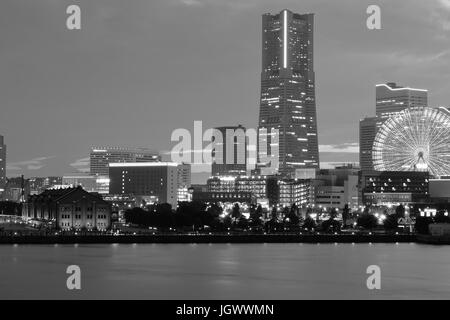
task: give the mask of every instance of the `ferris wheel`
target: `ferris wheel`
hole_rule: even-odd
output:
[[[445,108],[416,107],[407,109],[391,117],[383,123],[376,135],[373,147],[373,161],[375,170],[380,171],[427,171],[433,176],[437,177],[446,176],[450,176],[450,112]]]

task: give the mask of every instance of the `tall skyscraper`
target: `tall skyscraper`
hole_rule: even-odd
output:
[[[360,164],[361,170],[366,171],[373,170],[372,152],[374,140],[379,129],[388,118],[408,108],[417,107],[423,107],[428,105],[428,90],[424,89],[415,89],[413,88],[400,86],[393,82],[387,82],[389,83],[376,85],[376,117],[369,117],[365,118],[360,121],[359,137],[360,143]]]
[[[381,120],[377,117],[368,117],[360,120],[359,134],[359,139],[360,151],[359,155],[360,163],[361,170],[367,171],[373,170],[373,166],[372,153],[373,145],[378,129],[377,123]]]
[[[160,155],[156,152],[146,148],[130,148],[110,147],[102,148],[95,147],[91,149],[90,156],[90,174],[100,176],[109,176],[109,163],[117,163],[140,162],[145,162],[160,161],[161,159]]]
[[[6,146],[4,143],[4,137],[0,135],[0,190],[1,192],[4,188],[6,184]]]
[[[177,170],[178,178],[178,187],[190,187],[191,185],[191,164],[185,163],[180,163],[182,164],[178,164]]]
[[[290,174],[297,168],[319,168],[319,162],[315,86],[315,75],[313,65],[313,40],[314,14],[297,14],[286,9],[277,14],[263,14],[262,19],[262,64],[259,127],[267,129],[269,135],[272,129],[279,129],[279,167],[278,172],[282,174]]]
[[[428,90],[405,87],[400,86],[392,82],[390,83],[376,85],[376,116],[385,119],[407,108],[418,107],[428,107]]]
[[[246,174],[247,166],[247,138],[245,134],[246,128],[240,125],[238,126],[232,126],[215,128],[220,131],[223,139],[222,144],[215,142],[216,147],[213,151],[212,174],[214,176],[237,176]]]

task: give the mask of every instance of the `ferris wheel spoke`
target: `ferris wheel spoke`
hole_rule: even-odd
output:
[[[436,109],[425,107],[419,107],[417,108],[409,108],[392,117],[385,121],[378,131],[373,147],[373,156],[374,164],[378,168],[389,171],[428,170],[433,175],[439,176],[446,175],[450,175],[450,111],[443,109]]]

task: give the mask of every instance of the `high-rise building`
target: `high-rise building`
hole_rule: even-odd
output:
[[[236,126],[220,127],[216,128],[221,134],[223,139],[222,143],[218,142],[215,143],[215,147],[213,151],[212,174],[214,176],[233,176],[246,175],[247,165],[247,138],[245,132],[246,128],[240,125]]]
[[[132,163],[109,163],[109,179],[110,177],[109,193],[113,195],[132,195],[142,197],[145,201],[150,202],[168,203],[175,207],[177,203],[178,179],[178,164],[169,162],[136,162]]]
[[[104,148],[102,147],[95,147],[91,149],[90,156],[90,174],[100,176],[108,176],[109,172],[109,163],[117,163],[140,162],[147,162],[160,161],[161,159],[160,155],[156,152],[146,148],[131,148],[109,147]]]
[[[191,185],[191,164],[185,163],[180,163],[182,164],[178,164],[177,168],[178,180],[178,187],[190,187]]]
[[[177,199],[179,202],[190,201],[192,200],[192,194],[189,190],[191,186],[191,164],[183,163],[177,165],[177,184],[178,188],[177,195]]]
[[[416,89],[397,85],[396,83],[391,82],[389,83],[376,85],[376,116],[385,119],[408,108],[417,107],[428,107],[428,90],[422,89]]]
[[[359,154],[360,164],[361,170],[367,171],[373,170],[373,164],[372,153],[373,145],[379,126],[380,118],[376,117],[368,117],[360,120],[359,134],[359,142],[360,150]]]
[[[286,9],[277,14],[263,14],[262,19],[262,64],[259,127],[267,130],[267,134],[271,133],[272,129],[277,129],[279,133],[279,165],[278,172],[282,174],[290,174],[298,168],[319,168],[319,162],[315,85],[315,75],[313,65],[313,40],[314,14],[297,14]],[[267,142],[268,137],[259,137]]]
[[[402,87],[393,82],[376,85],[376,117],[366,117],[360,121],[359,135],[360,147],[360,164],[361,170],[366,171],[374,170],[372,155],[373,146],[376,135],[384,122],[390,117],[408,108],[419,107],[426,107],[428,103],[428,90],[424,89],[416,89],[408,87]]]
[[[4,137],[0,135],[0,192],[3,190],[6,184],[6,146],[4,143]]]

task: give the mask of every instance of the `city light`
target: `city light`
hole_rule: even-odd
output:
[[[284,54],[283,65],[284,69],[286,69],[288,64],[287,60],[288,54],[287,55],[288,47],[288,29],[287,31],[288,25],[288,14],[287,10],[284,10],[284,20],[283,18],[284,23],[283,32],[284,32],[283,49],[283,56]]]

